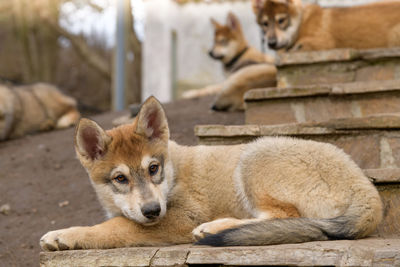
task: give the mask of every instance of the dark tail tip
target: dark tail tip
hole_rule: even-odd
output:
[[[232,243],[228,241],[227,235],[232,231],[235,229],[228,229],[215,234],[211,234],[206,236],[206,237],[195,242],[195,245],[204,245],[218,247],[226,246],[230,246],[233,244]]]

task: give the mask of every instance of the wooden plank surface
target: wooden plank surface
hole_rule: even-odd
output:
[[[103,250],[82,250],[55,252],[41,252],[40,257],[40,263],[41,267],[64,266],[180,266],[214,264],[237,266],[245,265],[250,266],[273,266],[282,265],[309,266],[400,266],[400,239],[367,238],[353,241],[345,240],[335,241],[313,242],[298,244],[246,247],[230,247],[216,248],[185,245],[160,248],[127,248]]]

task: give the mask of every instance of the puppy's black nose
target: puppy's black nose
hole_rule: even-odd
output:
[[[144,216],[149,219],[153,219],[159,216],[161,211],[161,208],[159,203],[157,202],[152,202],[145,204],[142,208],[141,206],[141,211]]]
[[[269,38],[268,41],[268,46],[273,49],[277,47],[277,39],[275,38]]]
[[[217,111],[227,111],[230,107],[230,105],[224,106],[219,105],[219,106],[215,104],[214,103],[211,107],[212,110]]]

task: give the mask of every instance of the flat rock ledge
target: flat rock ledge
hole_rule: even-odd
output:
[[[344,83],[328,84],[323,84],[303,85],[280,88],[279,87],[265,88],[253,89],[245,93],[244,98],[246,102],[280,99],[295,98],[301,100],[302,97],[325,96],[333,96],[337,97],[342,96],[349,96],[370,94],[377,93],[379,94],[391,92],[400,92],[400,84],[399,80],[380,80],[378,81],[360,81]]]
[[[278,67],[292,65],[302,65],[329,62],[351,61],[356,60],[373,60],[385,58],[400,58],[400,48],[382,48],[361,50],[351,49],[337,49],[321,51],[302,52],[298,52],[284,53],[278,57],[277,63]]]
[[[400,266],[400,239],[390,239],[368,238],[354,241],[347,240],[315,242],[296,244],[268,246],[246,247],[230,247],[218,248],[184,245],[158,248],[154,247],[112,249],[106,250],[81,250],[54,252],[41,252],[40,257],[40,266],[44,267],[57,266],[172,266],[211,265],[245,266],[358,266]]]

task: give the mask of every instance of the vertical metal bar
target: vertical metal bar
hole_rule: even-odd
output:
[[[175,30],[174,29],[171,33],[171,91],[172,89],[171,95],[173,100],[178,98],[178,96],[180,92],[178,92],[178,85],[177,81],[178,69],[177,63],[178,65],[177,58],[177,34]]]
[[[114,110],[124,110],[125,82],[125,47],[124,24],[124,0],[117,0],[117,12],[116,35],[115,68],[114,81],[113,106]]]

